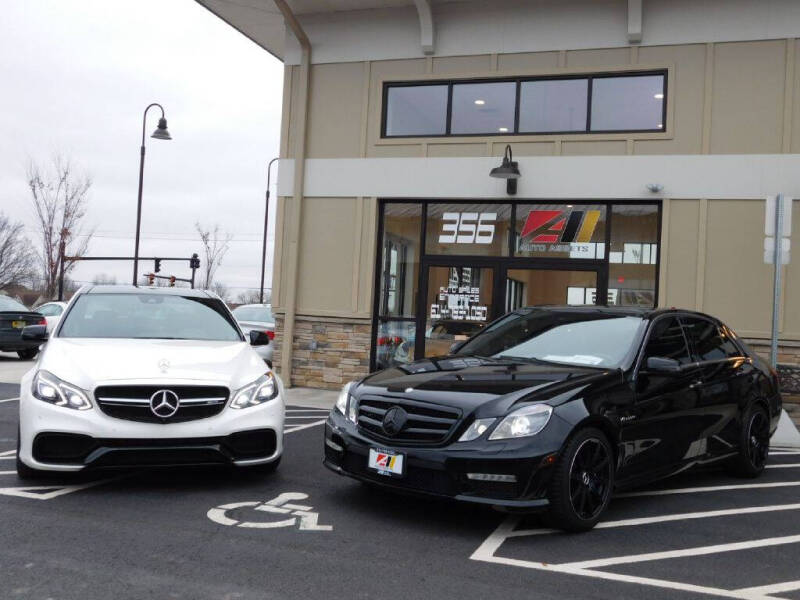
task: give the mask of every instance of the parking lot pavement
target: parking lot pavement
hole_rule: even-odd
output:
[[[616,496],[606,519],[591,533],[570,535],[548,530],[538,517],[505,516],[486,508],[381,492],[329,472],[321,465],[324,410],[291,405],[287,412],[284,461],[273,476],[210,470],[175,470],[48,479],[30,484],[17,480],[14,470],[17,401],[0,403],[0,598],[106,599],[111,598],[248,599],[277,598],[463,598],[492,597],[667,599],[715,597],[800,599],[800,451],[774,450],[766,473],[758,480],[735,480],[718,471],[687,473],[657,485]]]

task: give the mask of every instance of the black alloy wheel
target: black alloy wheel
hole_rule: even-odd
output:
[[[768,413],[762,405],[755,405],[746,412],[742,421],[742,430],[740,436],[740,448],[738,453],[731,464],[733,474],[738,476],[752,478],[756,477],[764,470],[769,451],[770,425]]]
[[[612,449],[605,435],[598,429],[588,428],[580,431],[568,441],[555,466],[549,490],[550,514],[556,526],[567,531],[585,531],[593,528],[600,519],[610,500],[614,483],[614,458]]]

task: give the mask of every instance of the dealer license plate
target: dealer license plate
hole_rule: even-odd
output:
[[[369,450],[368,467],[381,475],[398,477],[404,475],[404,455],[381,449],[371,449]]]
[[[12,328],[18,329],[22,329],[26,326],[26,322],[24,321],[13,321],[11,322]]]

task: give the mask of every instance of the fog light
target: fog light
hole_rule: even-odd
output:
[[[343,452],[343,447],[329,439],[326,438],[325,441],[326,445],[338,452]]]
[[[482,481],[513,483],[518,481],[516,475],[508,474],[475,473],[467,473],[467,478],[471,480]]]

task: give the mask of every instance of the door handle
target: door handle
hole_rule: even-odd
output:
[[[697,388],[703,385],[703,381],[701,380],[696,380],[689,385],[689,389],[692,390]]]

